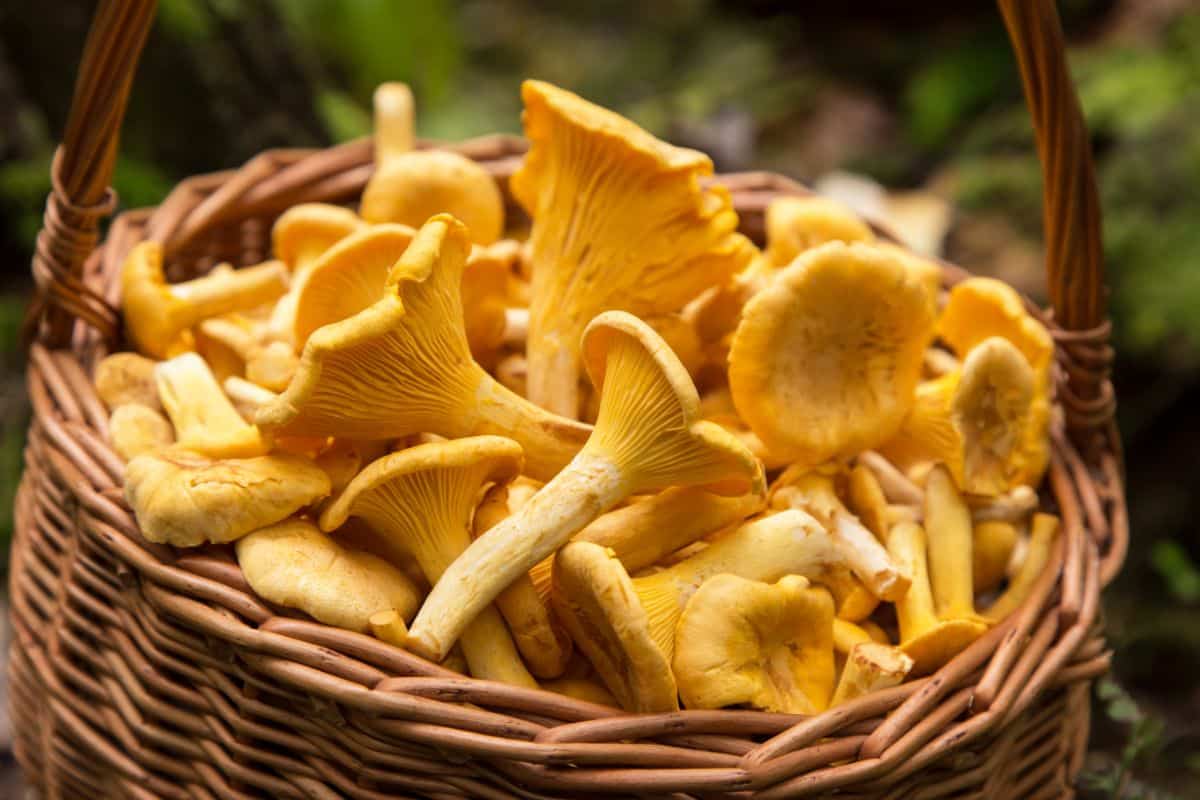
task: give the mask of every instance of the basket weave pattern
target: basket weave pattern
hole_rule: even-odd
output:
[[[616,797],[802,797],[835,794],[847,798],[1045,798],[1069,796],[1088,741],[1089,682],[1109,667],[1098,615],[1100,587],[1113,577],[1125,553],[1126,519],[1107,370],[1111,357],[1101,303],[1088,303],[1098,275],[1071,273],[1071,259],[1087,253],[1088,235],[1066,246],[1050,281],[1056,312],[1043,316],[1058,343],[1058,391],[1064,424],[1054,426],[1052,462],[1044,496],[1061,513],[1063,536],[1028,602],[936,674],[847,703],[814,718],[737,710],[633,715],[551,694],[464,678],[370,637],[328,627],[265,603],[251,592],[227,546],[182,551],[144,541],[121,493],[123,465],[106,443],[106,413],[91,387],[90,370],[112,347],[119,324],[117,275],[125,252],[147,237],[164,243],[170,280],[196,276],[222,260],[245,266],[269,257],[269,229],[278,213],[298,202],[354,202],[372,171],[369,141],[323,150],[267,151],[240,169],[183,181],[159,208],[122,214],[94,253],[96,221],[112,204],[105,175],[73,191],[68,135],[35,264],[43,335],[30,351],[28,387],[35,411],[17,505],[11,586],[15,635],[10,658],[17,757],[47,797],[219,798],[576,797],[589,792]],[[773,197],[805,190],[786,179],[762,172],[725,176],[746,233],[761,242],[764,208]],[[1064,161],[1062,104],[1049,91],[1030,98],[1039,137],[1058,126],[1058,146],[1043,150],[1060,174],[1091,177],[1088,157]],[[503,185],[525,149],[521,139],[493,135],[454,147],[487,167]],[[1060,247],[1062,220],[1095,211],[1069,192],[1047,191],[1049,241]],[[1050,67],[1025,53],[1013,33],[1026,82]],[[948,286],[966,274],[947,264]]]

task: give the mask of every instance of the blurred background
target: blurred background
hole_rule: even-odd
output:
[[[404,79],[416,91],[420,135],[454,140],[493,131],[520,131],[518,84],[524,76],[548,79],[623,113],[662,137],[712,153],[719,170],[772,169],[813,184],[908,227],[924,245],[977,272],[997,275],[1036,297],[1043,294],[1040,254],[1040,177],[1014,62],[993,4],[930,0],[920,4],[867,0],[836,4],[800,4],[771,0],[658,0],[653,3],[538,0],[162,0],[130,104],[115,182],[124,209],[155,204],[186,175],[236,166],[267,147],[327,145],[369,132],[371,91],[381,80]],[[1196,0],[1061,0],[1073,67],[1092,131],[1105,216],[1105,240],[1118,358],[1115,374],[1127,463],[1134,542],[1123,574],[1105,595],[1106,620],[1116,655],[1113,675],[1096,687],[1093,742],[1083,779],[1084,797],[1187,798],[1200,796],[1200,542],[1194,533],[1200,513],[1200,87],[1200,3]],[[7,0],[0,9],[0,554],[6,554],[27,416],[17,332],[30,289],[29,261],[48,186],[48,164],[65,120],[76,65],[94,3],[83,0]],[[0,776],[0,797],[18,784]]]

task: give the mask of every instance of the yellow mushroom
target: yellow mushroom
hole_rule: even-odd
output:
[[[419,590],[400,571],[382,559],[368,553],[350,549],[336,542],[307,520],[291,519],[255,531],[239,539],[236,544],[237,559],[247,581],[256,594],[272,603],[301,610],[320,622],[353,631],[368,632],[371,628],[369,621],[375,613],[391,611],[401,619],[411,618],[420,602]]]
[[[990,621],[998,622],[1011,613],[1028,597],[1034,585],[1049,561],[1060,527],[1058,517],[1049,514],[1035,513],[1032,520],[1028,549],[1020,565],[1003,594],[983,613]]]
[[[804,510],[826,527],[845,556],[847,564],[859,580],[878,598],[893,601],[903,596],[909,586],[909,578],[889,556],[887,551],[872,532],[842,504],[835,491],[832,477],[814,472],[805,473],[789,468],[774,484],[772,490],[772,505]]]
[[[506,388],[522,398],[527,396],[527,370],[526,360],[523,354],[513,353],[499,360],[493,370],[496,379]]]
[[[532,146],[510,183],[513,194],[534,220],[530,233],[532,284],[527,352],[530,400],[571,418],[580,413],[581,334],[593,316],[607,309],[620,309],[645,317],[677,310],[703,290],[726,280],[747,263],[756,250],[737,230],[738,219],[727,190],[717,185],[701,186],[701,179],[712,174],[712,162],[702,153],[665,144],[625,118],[539,80],[523,82],[524,128]]]
[[[216,460],[176,446],[136,456],[127,464],[125,472],[125,496],[133,510],[143,534],[148,540],[183,547],[197,546],[206,542],[220,543],[233,541],[248,533],[286,518],[326,496],[331,488],[325,473],[308,460],[295,455],[275,454],[250,458]]]
[[[136,353],[120,352],[105,357],[96,366],[93,381],[98,396],[110,412],[122,405],[136,403],[157,411],[162,411],[154,372],[157,362]]]
[[[453,152],[438,150],[413,151],[413,118],[411,94],[402,84],[382,84],[375,94],[376,169],[363,191],[360,212],[363,219],[370,223],[399,223],[417,227],[436,214],[448,213],[459,219],[467,226],[473,241],[487,245],[500,238],[504,227],[503,199],[495,181],[487,170],[469,158]]]
[[[924,509],[924,521],[927,543],[927,566],[936,612],[942,620],[966,619],[971,620],[979,619],[974,606],[973,569],[973,529],[969,510],[945,465],[937,464],[926,479],[926,497]]]
[[[315,462],[330,478],[332,495],[339,495],[361,470],[375,460],[388,452],[387,442],[380,440],[363,440],[335,439],[327,446],[323,447]]]
[[[992,495],[1005,491],[1022,478],[1024,467],[1022,448],[1031,419],[1034,384],[1034,374],[1027,360],[1016,347],[1001,337],[992,337],[979,344],[968,353],[960,369],[919,385],[914,406],[895,437],[881,448],[883,453],[903,468],[925,461],[940,461],[949,467],[957,482],[966,491],[983,495]]]
[[[628,496],[673,486],[699,485],[719,494],[738,495],[761,486],[763,479],[759,462],[720,427],[697,419],[700,400],[687,372],[659,336],[644,323],[626,312],[612,311],[597,316],[585,331],[584,362],[602,398],[595,430],[577,456],[518,511],[477,539],[436,585],[414,623],[410,637],[415,649],[434,660],[446,652],[464,626],[506,586],[564,543],[580,529]]]
[[[973,520],[977,523],[987,521],[1024,522],[1038,506],[1037,492],[1029,485],[1017,485],[1003,494],[987,496],[975,495],[967,495],[967,501],[970,506]]]
[[[225,378],[222,383],[222,387],[226,395],[232,402],[239,415],[249,423],[252,423],[259,408],[269,404],[277,399],[278,393],[251,382],[239,376],[233,375]]]
[[[246,379],[273,392],[283,391],[294,375],[298,360],[290,345],[280,341],[263,344],[246,328],[228,319],[214,318],[201,322],[197,329],[203,337],[219,343],[233,353],[243,366],[237,373],[243,373]]]
[[[287,288],[287,269],[281,262],[269,262],[235,271],[218,273],[177,284],[167,284],[163,270],[163,253],[161,243],[146,241],[134,247],[126,258],[121,275],[122,305],[127,336],[139,353],[156,358],[164,358],[193,348],[190,328],[207,318],[229,312],[250,309],[278,298]]]
[[[940,619],[935,609],[933,595],[929,580],[925,530],[916,523],[901,522],[892,528],[888,538],[888,549],[896,561],[905,565],[912,577],[912,583],[906,595],[895,603],[900,635],[900,647],[915,662],[910,674],[917,676],[928,674],[941,667],[987,630],[985,623],[969,618]]]
[[[847,481],[846,494],[848,510],[881,542],[885,542],[891,523],[889,516],[889,504],[885,493],[874,472],[860,462],[850,470]]]
[[[571,640],[561,623],[551,612],[547,597],[538,591],[528,574],[519,577],[496,597],[495,604],[507,623],[517,647],[532,673],[539,678],[555,678],[562,675],[573,652]],[[475,511],[472,537],[478,537],[510,515],[508,499],[509,485],[496,485],[489,490]]]
[[[904,473],[882,455],[872,450],[867,450],[858,454],[856,462],[865,466],[873,473],[891,504],[919,506],[923,503],[923,490]]]
[[[114,450],[123,460],[128,461],[141,454],[161,449],[170,445],[175,441],[174,429],[161,412],[140,403],[126,403],[116,407],[109,417],[108,426],[109,437]]]
[[[935,379],[957,371],[961,368],[961,361],[948,351],[935,347],[931,347],[926,350],[923,359],[923,376],[927,379]]]
[[[422,228],[391,271],[382,298],[353,316],[321,327],[308,338],[295,379],[277,400],[258,411],[257,424],[281,436],[335,436],[358,439],[398,438],[425,431],[452,438],[495,433],[515,439],[524,450],[528,474],[547,479],[569,462],[586,440],[591,428],[550,414],[510,392],[487,374],[471,357],[463,328],[463,314],[459,288],[469,246],[463,226],[451,217],[439,215]]]
[[[997,520],[974,523],[973,536],[973,561],[972,568],[974,591],[978,593],[988,592],[998,588],[1005,578],[1019,535],[1015,526],[1011,523]]]
[[[959,283],[950,291],[948,301],[937,324],[937,333],[961,360],[983,342],[995,335],[1006,339],[1024,355],[1034,373],[1033,393],[1028,422],[1023,432],[1013,482],[1037,486],[1049,462],[1049,445],[1048,434],[1052,410],[1054,343],[1047,329],[1027,311],[1021,297],[1011,287],[996,279],[973,277]]]
[[[912,405],[923,353],[932,333],[932,307],[924,288],[898,260],[866,245],[831,242],[802,254],[746,305],[730,351],[729,381],[737,411],[772,453],[809,467],[834,459],[846,458],[891,439]]]
[[[833,626],[833,637],[835,653],[841,656],[847,656],[858,643],[872,642],[887,645],[891,643],[887,634],[877,623],[867,620],[856,623],[840,618],[835,618]]]
[[[674,634],[679,617],[697,588],[712,576],[728,573],[750,580],[773,582],[790,573],[816,579],[844,565],[844,557],[826,531],[808,513],[790,510],[751,521],[716,540],[698,554],[653,574],[632,578],[609,549],[587,542],[572,542],[561,549],[554,560],[552,600],[578,647],[594,665],[602,678],[627,711],[662,711],[676,708],[675,690],[670,668],[675,646]]]
[[[257,428],[244,420],[224,393],[204,360],[194,353],[186,353],[160,363],[155,372],[161,403],[174,426],[177,440],[182,448],[215,458],[256,456],[265,454],[270,449]]]
[[[833,707],[873,692],[899,685],[913,669],[915,663],[913,659],[898,648],[872,642],[863,642],[855,645],[848,655],[829,706]]]
[[[833,627],[833,599],[822,589],[810,587],[807,578],[788,575],[772,585],[723,573],[707,580],[693,595],[679,619],[672,665],[684,707],[695,709],[712,709],[735,705],[777,712],[816,714],[828,707],[834,687]]]
[[[544,681],[540,684],[542,689],[576,699],[611,707],[619,707],[619,704],[602,682],[591,678],[561,678],[556,680]]]
[[[767,246],[763,253],[764,260],[770,268],[779,269],[787,266],[801,253],[831,241],[872,243],[875,237],[869,226],[848,207],[832,199],[815,195],[811,196],[785,196],[772,200],[767,207],[765,218]]]
[[[376,533],[411,552],[431,584],[437,585],[447,569],[470,544],[470,521],[483,486],[510,481],[521,471],[520,445],[502,437],[480,436],[418,446],[384,456],[365,468],[320,515],[321,530],[334,531],[352,516],[364,519]],[[461,645],[473,676],[536,688],[536,683],[523,664],[499,611],[490,605],[483,607],[462,633]]]

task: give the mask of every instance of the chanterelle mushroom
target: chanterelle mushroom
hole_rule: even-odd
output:
[[[629,313],[614,311],[598,315],[586,329],[583,355],[590,377],[602,396],[596,427],[580,453],[517,512],[484,534],[447,570],[426,601],[411,629],[412,647],[433,660],[440,659],[474,615],[510,583],[564,543],[587,524],[626,497],[674,485],[702,485],[719,494],[743,494],[763,481],[760,463],[739,443],[716,424],[698,420],[699,398],[683,365],[653,330]]]
[[[127,461],[139,455],[166,447],[175,442],[174,431],[170,423],[160,412],[140,403],[127,403],[116,407],[110,416],[108,424],[110,440],[114,450],[122,459]]]
[[[195,353],[186,353],[158,364],[155,374],[161,402],[175,428],[176,438],[182,447],[214,458],[255,456],[265,454],[269,448],[256,427],[245,422],[219,385],[205,361]]]
[[[918,385],[915,404],[895,437],[880,449],[901,467],[927,460],[940,461],[946,464],[963,490],[988,496],[1003,492],[1020,480],[1026,466],[1022,450],[1032,418],[1034,391],[1034,373],[1020,350],[1002,337],[991,337],[978,344],[967,355],[959,369]]]
[[[335,436],[358,439],[398,438],[425,431],[453,438],[494,433],[515,439],[524,450],[527,472],[536,478],[548,479],[572,459],[587,438],[590,427],[555,416],[512,393],[485,372],[470,356],[464,329],[459,285],[469,246],[462,223],[443,214],[430,220],[418,233],[389,274],[381,299],[352,317],[319,328],[308,338],[295,379],[275,401],[259,410],[256,420],[261,427],[285,436]]]
[[[1037,486],[1049,462],[1048,433],[1052,410],[1054,343],[1047,329],[1027,311],[1021,298],[1011,287],[995,279],[973,277],[959,283],[950,291],[947,304],[937,323],[937,333],[960,358],[966,358],[971,351],[991,337],[998,336],[1008,340],[1025,356],[1034,373],[1033,396],[1012,482]]]
[[[468,226],[472,241],[486,245],[500,238],[504,224],[503,199],[494,179],[483,167],[462,155],[448,151],[432,150],[412,151],[412,98],[407,86],[396,83],[384,83],[375,92],[376,148],[376,170],[364,189],[360,211],[363,218],[369,223],[395,222],[417,227],[435,214],[450,213]]]
[[[701,153],[668,145],[622,117],[566,91],[536,80],[523,82],[524,128],[532,147],[510,183],[514,196],[534,219],[531,230],[532,289],[527,350],[530,400],[560,414],[574,418],[579,412],[580,338],[587,323],[602,310],[621,309],[644,317],[676,310],[705,289],[722,282],[749,262],[755,248],[736,231],[738,220],[727,191],[719,186],[701,187],[700,179],[712,174],[712,162]]]
[[[639,711],[664,711],[676,708],[675,688],[670,673],[677,620],[696,589],[713,576],[727,572],[749,580],[771,582],[791,573],[815,579],[844,566],[844,557],[830,536],[816,520],[800,510],[788,510],[752,521],[719,538],[701,552],[658,572],[633,579],[610,550],[588,542],[570,542],[555,557],[552,599],[580,650],[587,656],[624,708]]]
[[[161,243],[147,240],[133,248],[127,257],[121,272],[122,303],[127,335],[139,352],[157,358],[164,358],[191,349],[192,339],[189,329],[206,318],[229,312],[250,309],[278,298],[287,289],[287,269],[281,262],[270,262],[238,270],[218,273],[177,284],[167,284],[163,270],[163,253]]]
[[[106,357],[98,363],[93,379],[97,394],[110,412],[122,405],[137,403],[157,411],[162,411],[154,374],[156,362],[139,354],[130,352],[119,352]]]
[[[932,335],[933,305],[925,288],[901,261],[867,245],[831,242],[802,254],[746,305],[730,351],[729,381],[737,410],[771,452],[807,466],[850,456],[888,440],[895,432],[912,405],[924,351]]]
[[[492,435],[421,445],[381,457],[361,472],[320,516],[321,529],[332,532],[352,516],[361,517],[379,534],[412,553],[431,584],[437,584],[449,566],[470,544],[469,524],[482,488],[491,483],[505,483],[520,473],[521,453],[519,445],[508,439]],[[500,680],[536,688],[536,683],[525,669],[503,620],[495,608],[487,605],[462,632],[461,644],[472,674],[478,678]]]
[[[874,642],[862,642],[855,645],[848,654],[834,694],[829,704],[832,707],[864,695],[900,684],[914,667],[914,660],[898,648]]]
[[[710,710],[736,704],[771,711],[807,714],[818,713],[828,707],[835,680],[832,627],[834,616],[832,599],[826,590],[810,587],[808,579],[788,575],[772,585],[723,573],[706,581],[689,600],[676,629],[673,668],[684,707]]]
[[[276,454],[243,459],[214,460],[177,446],[136,456],[125,469],[125,495],[135,514],[141,530],[148,540],[183,547],[197,546],[206,542],[230,542],[254,530],[279,521],[312,504],[329,493],[330,485],[326,474],[310,461],[299,456]]]
[[[403,619],[411,619],[420,601],[419,590],[402,572],[377,556],[345,547],[321,532],[309,520],[291,519],[254,531],[236,542],[237,558],[247,582],[258,595],[273,603],[302,610],[320,622],[359,632],[369,631],[369,618],[378,611],[393,610]]]
[[[998,622],[1015,610],[1028,597],[1037,579],[1049,561],[1052,549],[1059,532],[1059,518],[1053,515],[1038,513],[1033,516],[1028,550],[1016,573],[1012,578],[1007,589],[985,613],[986,618]]]
[[[974,609],[973,566],[973,528],[969,509],[956,487],[945,465],[938,464],[930,472],[926,480],[924,519],[927,543],[927,565],[936,611],[942,620],[981,620]]]

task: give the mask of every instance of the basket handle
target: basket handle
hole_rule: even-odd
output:
[[[1067,68],[1063,33],[1054,0],[998,0],[1018,61],[1035,130],[1044,183],[1043,213],[1049,295],[1057,323],[1068,332],[1059,339],[1066,356],[1069,383],[1064,402],[1070,427],[1080,431],[1097,431],[1110,425],[1114,400],[1107,379],[1111,354],[1102,271],[1099,204],[1089,143],[1080,105]],[[45,345],[59,348],[68,342],[74,320],[79,318],[113,341],[119,332],[118,312],[82,281],[83,265],[96,246],[100,219],[110,214],[116,202],[109,185],[115,161],[119,130],[136,66],[155,11],[156,0],[101,0],[86,41],[64,139],[52,166],[52,186],[33,262],[36,292],[28,322]]]

